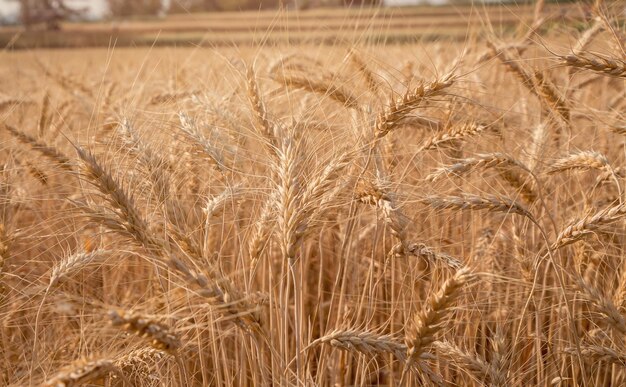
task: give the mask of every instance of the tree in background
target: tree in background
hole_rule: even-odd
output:
[[[45,24],[46,28],[50,30],[55,30],[60,28],[60,22],[64,20],[84,14],[84,9],[72,7],[68,7],[65,0],[19,0],[20,4],[20,19],[23,25],[29,28],[37,24]]]

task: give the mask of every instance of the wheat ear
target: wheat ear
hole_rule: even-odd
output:
[[[580,219],[574,221],[567,225],[558,235],[552,246],[552,249],[558,249],[582,239],[585,236],[591,234],[597,230],[602,226],[615,222],[622,218],[626,213],[626,207],[622,204],[614,206],[608,207],[592,215],[587,215]]]
[[[552,163],[546,172],[552,174],[573,169],[585,170],[594,169],[611,172],[613,171],[606,156],[605,156],[598,152],[592,151],[581,151],[572,153],[557,160]]]
[[[34,103],[32,101],[24,100],[16,98],[6,98],[1,100],[0,101],[0,112],[4,109],[22,105],[29,105]]]
[[[272,149],[277,145],[273,126],[269,120],[267,111],[259,90],[254,70],[252,66],[248,66],[246,74],[247,96],[258,125],[255,125],[255,128],[258,128],[260,133],[265,137]]]
[[[195,96],[198,92],[184,91],[186,92],[172,93],[162,93],[155,95],[150,99],[149,104],[151,105],[155,105],[172,103],[186,99]]]
[[[46,129],[47,129],[50,122],[50,116],[49,112],[50,106],[50,99],[49,94],[50,93],[46,92],[43,97],[42,101],[42,105],[38,121],[37,128],[38,128],[37,132],[39,138],[43,138]]]
[[[105,377],[112,372],[122,375],[115,365],[114,361],[107,359],[98,359],[96,360],[81,360],[67,367],[60,371],[54,376],[45,382],[43,386],[52,387],[70,387],[82,385],[91,381]]]
[[[361,75],[365,81],[369,90],[375,95],[379,94],[382,87],[376,75],[370,70],[365,62],[361,57],[358,52],[355,48],[351,48],[348,54],[350,60],[357,70]]]
[[[521,60],[519,56],[510,54],[510,51],[503,51],[497,52],[496,46],[492,42],[488,42],[489,46],[500,61],[507,69],[520,79],[521,83],[532,93],[537,96],[539,100],[553,115],[569,124],[569,110],[565,103],[565,99],[552,83],[551,83],[546,75],[538,71],[532,73],[528,71],[517,62]]]
[[[334,347],[354,352],[359,352],[371,356],[375,356],[381,354],[390,353],[400,360],[405,360],[407,348],[405,344],[399,342],[397,338],[391,335],[383,335],[368,331],[362,331],[354,329],[336,329],[317,339],[310,344],[307,348],[322,344],[329,344]]]
[[[416,153],[426,150],[430,150],[451,145],[452,144],[459,140],[476,135],[486,130],[488,126],[474,122],[467,123],[464,123],[460,125],[455,125],[432,136],[424,141]]]
[[[594,305],[602,315],[606,323],[622,335],[626,334],[626,319],[619,311],[610,298],[605,297],[599,290],[582,278],[576,276],[575,282],[579,290],[581,291],[581,295],[584,300]]]
[[[190,117],[184,113],[179,113],[180,129],[184,133],[186,138],[192,142],[208,159],[219,172],[223,174],[225,173],[226,169],[224,162],[224,158],[220,151],[214,146],[211,143],[198,129],[195,121]]]
[[[474,157],[461,160],[457,163],[439,168],[425,178],[426,181],[435,182],[446,176],[461,176],[472,171],[480,169],[488,169],[496,167],[518,167],[525,171],[529,170],[519,161],[507,155],[500,153],[491,153],[489,154],[478,154]]]
[[[356,198],[363,203],[373,205],[380,209],[386,222],[391,230],[392,235],[400,242],[392,248],[391,253],[395,256],[401,256],[412,255],[425,261],[431,263],[441,262],[450,267],[457,269],[462,266],[461,262],[457,259],[449,255],[436,251],[422,243],[415,243],[409,240],[408,229],[410,224],[409,219],[396,204],[393,193],[387,191],[384,187],[384,183],[380,181],[373,182],[365,182],[361,181],[356,194]]]
[[[621,365],[622,367],[626,367],[626,354],[622,353],[617,350],[605,346],[593,345],[586,346],[580,346],[580,352],[583,357],[587,358],[596,362],[603,361],[615,364]],[[576,348],[566,348],[564,352],[571,355],[576,355],[577,352]]]
[[[449,342],[445,341],[437,341],[433,343],[433,347],[437,349],[437,351],[451,362],[471,375],[477,380],[483,382],[487,385],[495,385],[495,381],[500,381],[503,379],[501,375],[498,375],[499,371],[497,370],[483,358],[476,353],[464,350]]]
[[[460,196],[433,196],[422,199],[422,202],[430,206],[435,209],[475,210],[486,210],[492,212],[499,212],[512,213],[524,216],[532,220],[534,219],[531,213],[521,204],[507,198],[499,197],[492,195],[479,196],[470,194],[464,194]]]
[[[566,98],[562,94],[556,87],[549,78],[548,75],[541,71],[537,70],[534,73],[534,80],[536,92],[550,108],[554,112],[568,124],[570,120],[570,110],[566,102]]]
[[[151,253],[153,258],[160,262],[164,262],[190,282],[198,287],[200,296],[211,298],[219,306],[225,308],[227,314],[234,317],[236,321],[246,328],[258,329],[258,319],[250,313],[245,301],[239,297],[239,293],[231,285],[229,280],[223,277],[219,271],[210,265],[207,266],[214,286],[210,285],[209,280],[202,274],[197,273],[167,249],[161,240],[151,234],[147,223],[142,217],[128,194],[122,189],[120,184],[101,166],[92,154],[78,147],[76,150],[82,162],[82,175],[100,191],[105,201],[115,209],[113,216],[86,206],[80,208],[95,221],[100,222],[113,231],[121,233]]]
[[[285,86],[297,89],[301,89],[322,95],[334,100],[347,107],[352,108],[358,108],[358,99],[347,90],[338,85],[334,85],[332,80],[321,80],[312,78],[308,76],[297,74],[286,74],[284,73],[278,76],[274,76],[276,80],[284,84]]]
[[[90,264],[98,261],[107,256],[109,252],[105,250],[96,250],[88,252],[79,252],[71,255],[65,258],[55,266],[51,271],[49,285],[50,288],[58,284],[59,282],[68,277],[77,271]]]
[[[571,55],[559,56],[561,62],[565,65],[577,68],[581,68],[605,75],[615,77],[622,78],[626,78],[626,62],[616,58],[610,58],[598,56],[592,57],[587,56],[580,53],[572,53]]]
[[[477,277],[467,268],[462,268],[446,281],[437,293],[432,294],[429,298],[423,310],[415,314],[407,326],[405,336],[405,341],[407,345],[407,358],[404,369],[402,380],[405,380],[406,374],[408,370],[424,351],[429,346],[435,341],[435,336],[441,329],[445,318],[450,311],[452,305],[459,296],[462,288],[466,286]],[[400,385],[404,385],[401,381]]]
[[[171,328],[162,323],[136,313],[122,311],[110,310],[109,315],[112,326],[121,327],[126,330],[134,333],[143,338],[148,340],[151,346],[157,349],[174,355],[181,345],[180,339],[173,333]]]
[[[421,84],[416,88],[406,93],[400,98],[392,102],[388,108],[378,114],[374,128],[375,138],[378,139],[385,137],[388,133],[399,126],[403,119],[407,117],[410,112],[421,106],[424,101],[432,97],[444,94],[448,88],[454,84],[456,78],[452,72],[451,72],[435,80],[428,84]]]
[[[72,163],[69,158],[64,155],[57,149],[33,138],[25,133],[9,125],[4,124],[4,128],[20,142],[30,146],[35,151],[39,153],[53,162],[61,168],[71,172],[73,172]]]

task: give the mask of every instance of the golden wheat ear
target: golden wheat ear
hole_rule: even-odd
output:
[[[173,333],[171,328],[160,322],[144,316],[140,314],[124,311],[110,310],[109,317],[112,326],[119,327],[135,334],[147,340],[153,348],[172,354],[174,354],[181,346],[181,342],[177,335]]]
[[[389,353],[393,354],[398,359],[403,361],[406,357],[406,346],[396,338],[390,335],[382,335],[367,331],[361,331],[354,329],[337,329],[312,342],[305,350],[320,344],[328,344],[334,347],[349,351],[359,352],[371,356]]]
[[[104,359],[88,360],[84,360],[78,361],[72,364],[60,371],[54,376],[46,381],[43,385],[48,387],[71,386],[76,386],[91,382],[91,381],[105,379],[109,374],[114,373],[123,376],[120,370],[115,366],[115,362],[110,359],[102,358]]]
[[[66,156],[58,149],[34,138],[10,125],[5,124],[4,127],[7,131],[21,143],[30,146],[32,150],[39,153],[54,163],[59,167],[70,172],[74,172],[73,164],[70,159]]]
[[[599,56],[593,57],[578,53],[573,53],[565,56],[558,56],[562,64],[572,67],[595,72],[603,75],[620,78],[626,78],[626,61],[616,58],[611,58]]]
[[[407,326],[405,336],[405,341],[407,345],[407,358],[402,379],[404,380],[408,371],[415,361],[419,361],[420,355],[436,340],[435,336],[443,327],[444,318],[448,315],[455,301],[460,295],[461,290],[478,277],[468,268],[461,268],[450,278],[445,282],[438,292],[434,293],[430,296],[426,305],[422,310],[415,314]]]

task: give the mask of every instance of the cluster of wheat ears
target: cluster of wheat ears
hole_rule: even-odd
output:
[[[425,43],[423,57],[393,46],[312,48],[289,47],[289,55],[257,54],[245,60],[223,58],[207,85],[205,67],[175,69],[169,91],[159,84],[143,86],[137,69],[107,63],[109,74],[134,72],[135,82],[88,72],[69,72],[36,56],[29,63],[33,91],[25,99],[18,90],[0,101],[0,385],[81,385],[492,385],[499,386],[558,385],[617,386],[626,383],[626,218],[625,120],[626,42],[622,21],[601,2],[586,8],[589,20],[577,30],[559,15],[544,15],[539,4],[536,19],[505,40],[493,30],[461,44]]]

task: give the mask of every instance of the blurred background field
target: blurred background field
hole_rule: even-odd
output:
[[[467,3],[397,7],[385,0],[349,4],[295,0],[258,3],[253,1],[117,0],[106,3],[86,0],[0,0],[0,261],[0,387],[45,386],[469,386],[626,386],[626,1]]]
[[[423,1],[417,0],[413,3],[395,0],[388,4],[414,4],[406,7],[386,7],[387,3],[375,4],[366,3],[343,5],[332,5],[327,2],[284,4],[216,1],[192,3],[174,2],[164,9],[160,2],[140,6],[140,2],[112,3],[108,5],[85,7],[85,2],[52,11],[35,7],[29,15],[20,14],[16,1],[4,0],[4,26],[0,30],[0,46],[9,49],[36,48],[134,46],[155,45],[220,46],[293,44],[325,44],[329,45],[361,43],[382,44],[407,43],[451,37],[463,40],[470,32],[479,31],[486,25],[499,29],[501,34],[511,34],[529,24],[533,18],[533,5],[527,3],[469,4],[457,1],[443,6],[418,5]],[[588,11],[585,7],[566,2],[546,4],[546,12],[557,16],[558,22],[579,23]],[[26,29],[20,21],[29,20]]]

